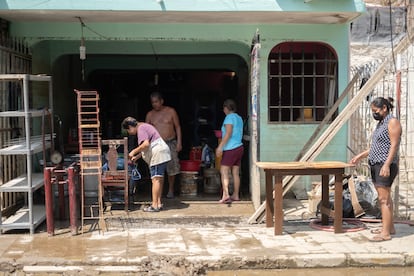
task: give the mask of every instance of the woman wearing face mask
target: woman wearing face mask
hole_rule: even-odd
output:
[[[352,158],[350,162],[354,164],[358,163],[360,159],[368,157],[368,162],[371,168],[371,177],[377,191],[379,200],[382,218],[382,229],[374,229],[370,232],[376,234],[370,241],[378,242],[390,240],[392,235],[396,232],[394,227],[393,216],[393,204],[391,196],[391,186],[393,181],[398,173],[398,150],[402,131],[399,120],[391,114],[393,107],[391,98],[387,99],[382,97],[378,97],[371,102],[371,108],[374,119],[379,121],[373,133],[371,145],[369,150],[364,151]]]

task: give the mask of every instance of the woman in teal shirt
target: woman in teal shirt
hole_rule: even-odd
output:
[[[226,99],[223,104],[223,111],[226,115],[221,129],[222,133],[222,139],[216,150],[216,157],[222,157],[220,168],[221,178],[223,193],[220,203],[230,203],[233,201],[239,201],[240,175],[239,176],[241,161],[244,150],[242,141],[243,129],[243,120],[236,112],[236,103],[230,99]],[[232,174],[234,188],[231,198],[229,192],[229,177],[230,173]]]

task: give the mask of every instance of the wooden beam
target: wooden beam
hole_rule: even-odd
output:
[[[348,96],[349,92],[353,89],[354,85],[358,79],[359,75],[360,74],[355,74],[351,81],[348,84],[337,100],[334,104],[330,109],[309,139],[295,159],[295,161],[297,161],[301,159],[305,152],[312,145],[314,141],[321,131],[329,121],[332,117],[344,99]]]

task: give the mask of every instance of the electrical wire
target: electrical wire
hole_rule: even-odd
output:
[[[101,34],[90,27],[84,23],[84,22],[81,17],[77,16],[77,17],[81,24],[81,28],[82,36],[82,38],[84,34],[83,33],[83,29],[85,28],[87,29],[101,38],[105,39],[106,40],[110,40],[112,39],[108,37]]]
[[[94,30],[90,27],[88,25],[84,25],[86,26],[84,27],[93,33],[104,39],[108,40],[112,40],[110,38],[101,34]]]
[[[83,40],[84,34],[84,29],[85,25],[81,17],[77,17],[80,22],[81,26],[81,36]]]
[[[85,53],[84,36],[84,31],[85,25],[81,17],[77,17],[81,25],[81,35],[80,50],[81,68],[81,73],[82,81],[85,81],[85,57],[86,59]],[[81,53],[81,49],[83,46],[83,54]]]

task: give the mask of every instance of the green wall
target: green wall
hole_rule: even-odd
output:
[[[286,25],[275,28],[261,28],[262,45],[261,52],[261,78],[260,85],[261,89],[260,100],[260,159],[263,161],[293,161],[317,126],[317,124],[269,124],[267,107],[268,101],[267,62],[267,58],[271,49],[276,45],[282,42],[289,41],[316,41],[323,42],[331,46],[338,56],[338,81],[339,93],[341,93],[348,83],[349,56],[348,29],[346,25],[339,26],[333,25],[318,25],[308,26]],[[345,126],[330,144],[320,157],[320,159],[346,161],[346,152],[347,130]],[[298,38],[292,38],[293,33]]]
[[[86,67],[87,72],[99,68],[149,68],[154,65],[154,54],[160,57],[157,66],[166,68],[172,64],[162,59],[162,55],[182,55],[187,58],[178,59],[173,62],[175,67],[192,68],[219,64],[233,70],[242,70],[249,72],[247,66],[231,59],[205,60],[201,63],[190,57],[195,55],[226,54],[237,56],[247,64],[251,63],[249,55],[252,37],[258,28],[260,33],[261,43],[260,76],[260,136],[260,161],[293,161],[318,124],[291,125],[287,124],[269,124],[267,116],[267,91],[268,87],[267,74],[267,58],[272,48],[280,43],[288,41],[316,41],[325,43],[331,46],[338,56],[338,85],[340,93],[348,84],[349,52],[349,24],[335,24],[325,25],[321,24],[307,25],[291,24],[287,25],[275,24],[167,24],[103,24],[87,24],[94,32],[84,30],[86,50],[87,54]],[[71,91],[80,83],[80,63],[78,57],[81,33],[79,24],[75,23],[12,23],[12,35],[25,37],[26,41],[32,45],[34,73],[54,74],[55,99],[62,93],[69,98],[74,97]],[[346,161],[347,130],[345,126],[318,158],[320,160],[335,160]],[[64,110],[66,102],[55,104]],[[62,67],[61,59],[65,59],[66,66]]]

